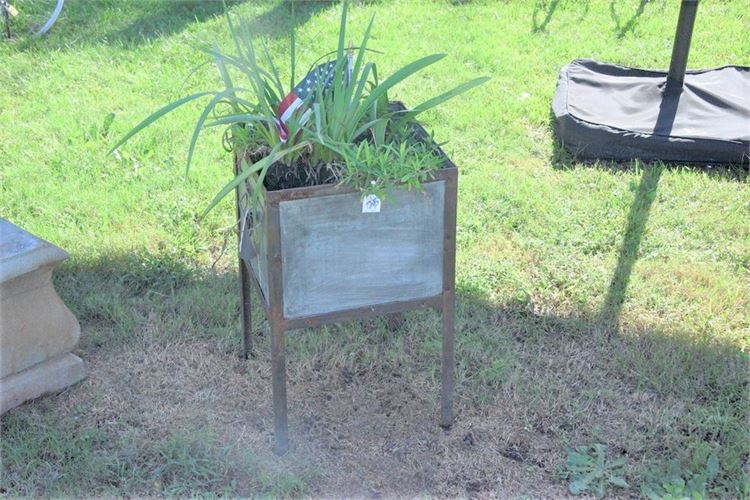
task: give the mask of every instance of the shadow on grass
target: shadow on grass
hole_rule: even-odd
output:
[[[628,20],[623,23],[621,18],[617,11],[616,2],[612,0],[609,6],[611,16],[615,24],[615,31],[618,39],[626,36],[629,32],[633,31],[638,22],[639,19],[644,12],[647,4],[651,3],[654,0],[641,0],[635,12]]]
[[[538,311],[531,302],[491,304],[481,296],[464,291],[458,295],[457,344],[457,392],[474,399],[475,406],[482,408],[499,393],[514,392],[513,407],[507,408],[507,419],[522,413],[520,426],[576,445],[600,441],[635,465],[631,471],[638,484],[659,481],[677,467],[681,474],[703,470],[709,456],[717,455],[721,464],[721,473],[709,487],[718,496],[740,496],[745,484],[743,467],[750,452],[750,443],[742,440],[745,416],[750,410],[749,357],[730,341],[690,332],[661,330],[647,327],[627,328],[618,335],[603,334],[609,327],[609,319],[596,312],[562,316]],[[644,412],[655,417],[644,422]]]
[[[203,22],[224,14],[225,8],[222,2],[216,1],[185,0],[177,2],[172,1],[162,2],[150,2],[142,14],[134,19],[124,27],[108,34],[105,39],[110,43],[119,43],[128,47],[136,47],[141,44],[149,42],[157,38],[171,36],[184,30],[189,24]],[[246,0],[231,0],[226,3],[227,9]]]
[[[239,280],[235,269],[220,272],[204,269],[170,256],[122,254],[105,256],[88,261],[66,262],[54,274],[55,285],[61,297],[79,319],[86,335],[98,329],[118,331],[115,337],[84,339],[84,348],[117,347],[141,334],[151,335],[154,339],[169,342],[175,339],[213,339],[219,342],[229,342],[238,356],[240,347]],[[688,384],[705,380],[691,371],[723,370],[728,364],[686,362],[704,356],[734,359],[740,354],[736,346],[714,339],[700,339],[654,330],[625,333],[621,336],[603,335],[619,312],[640,236],[645,226],[661,170],[653,169],[644,172],[629,219],[625,242],[606,301],[617,313],[600,314],[592,311],[566,316],[536,312],[529,298],[499,304],[487,301],[482,294],[457,284],[457,342],[465,344],[479,343],[462,355],[477,358],[458,362],[465,369],[480,369],[502,350],[509,348],[508,342],[554,344],[563,342],[610,350],[616,358],[622,354],[658,358],[653,346],[659,345],[662,357],[684,356],[686,363],[665,362],[660,366],[622,361],[622,365],[641,366],[645,373],[630,372],[637,384],[646,384],[653,390],[682,397],[711,399],[696,393],[681,393],[668,388],[669,383]],[[383,340],[414,329],[430,336],[440,337],[440,314],[418,314],[419,328],[409,321],[399,321],[395,326],[386,315],[374,323],[369,320],[338,323],[353,326],[355,336],[366,323],[366,329],[384,329],[384,335],[363,336]],[[255,335],[267,328],[253,289]],[[668,370],[683,373],[685,377],[667,374]],[[649,344],[652,348],[633,347]],[[307,330],[315,337],[315,328]]]
[[[623,38],[629,33],[633,31],[637,25],[640,18],[644,13],[648,4],[653,3],[655,0],[640,0],[638,6],[635,11],[627,20],[623,20],[618,11],[617,1],[611,0],[609,6],[610,15],[615,24],[615,32],[618,39]],[[536,0],[532,16],[532,32],[538,33],[545,32],[548,25],[553,18],[559,7],[565,7],[564,2],[562,6],[560,0]],[[589,0],[580,3],[584,10],[579,19],[583,19],[588,11],[590,4]],[[571,2],[572,5],[578,6],[579,2]]]
[[[534,4],[534,9],[532,13],[532,33],[545,33],[547,27],[560,7],[564,8],[572,6],[577,7],[581,7],[582,11],[578,17],[579,22],[585,18],[590,8],[590,0],[584,0],[573,2],[568,2],[567,6],[565,1],[561,4],[560,0],[536,0]]]
[[[292,17],[292,3],[288,0],[281,0],[271,9],[258,16],[248,19],[251,32],[254,36],[261,37],[267,37],[275,39],[284,38],[289,39],[292,27],[296,28],[304,24],[318,12],[326,9],[332,6],[336,5],[336,0],[326,0],[298,1],[294,1],[294,17]]]
[[[534,8],[532,16],[532,32],[544,32],[548,24],[551,20],[559,4],[560,0],[537,0],[534,5]],[[544,16],[540,22],[539,17],[543,14]]]
[[[234,271],[216,271],[195,266],[191,262],[174,257],[144,253],[108,255],[84,261],[72,259],[59,267],[54,274],[55,286],[63,300],[78,318],[82,326],[81,346],[86,349],[117,347],[144,336],[164,340],[213,338],[231,345],[238,344],[239,321],[237,311],[239,307],[237,276]]]
[[[609,325],[609,317],[594,311],[563,316],[536,311],[531,301],[523,299],[500,304],[492,303],[479,294],[459,286],[457,295],[457,338],[459,343],[472,342],[472,334],[486,330],[487,334],[495,335],[500,334],[518,345],[548,346],[552,356],[556,346],[567,344],[595,351],[598,363],[626,382],[662,395],[693,401],[721,401],[721,396],[710,391],[733,391],[731,401],[750,400],[750,395],[740,396],[749,383],[746,376],[750,358],[731,342],[684,332],[641,327],[637,330],[629,329],[619,336],[604,335]]]
[[[191,24],[204,22],[225,15],[225,3],[220,0],[136,0],[125,4],[103,0],[95,1],[66,2],[61,16],[48,36],[35,39],[24,39],[18,46],[19,50],[30,50],[41,47],[50,50],[96,44],[117,45],[130,50],[160,38],[177,34],[185,30]],[[305,24],[315,13],[332,5],[332,0],[296,2],[294,24],[291,15],[291,4],[284,0],[273,3],[268,1],[269,8],[257,16],[248,19],[253,35],[260,37],[280,38],[288,37],[293,23],[295,27]],[[226,8],[231,8],[248,2],[248,0],[226,0]],[[105,26],[122,26],[111,31],[101,31]]]
[[[553,133],[553,152],[550,161],[554,169],[563,170],[571,170],[583,165],[609,171],[630,171],[641,172],[641,179],[629,212],[617,263],[613,272],[606,298],[600,312],[600,317],[606,330],[612,332],[617,330],[623,305],[626,298],[628,284],[635,264],[643,235],[646,229],[652,204],[656,196],[659,180],[664,170],[696,170],[722,180],[730,180],[743,183],[748,179],[748,167],[741,165],[730,165],[717,168],[705,166],[684,166],[656,162],[646,163],[637,161],[625,162],[596,161],[590,162],[581,162],[557,139],[554,114],[550,111],[550,128]],[[677,100],[668,100],[669,106],[665,106],[660,109],[655,128],[662,135],[670,135],[677,106]]]
[[[748,360],[730,342],[684,332],[669,332],[646,328],[617,336],[601,335],[608,321],[595,311],[565,316],[538,310],[528,297],[497,304],[458,282],[456,330],[457,425],[476,425],[475,434],[504,432],[554,444],[550,456],[563,456],[563,443],[585,444],[602,441],[631,461],[636,475],[646,470],[666,470],[671,459],[688,468],[694,463],[705,464],[705,454],[717,452],[723,468],[714,485],[719,495],[734,496],[742,479],[742,461],[748,456],[748,444],[744,438],[744,417],[750,409],[747,380]],[[146,254],[111,255],[65,263],[54,276],[59,293],[83,324],[82,357],[98,352],[99,360],[140,342],[169,346],[198,340],[218,347],[219,362],[240,362],[239,281],[234,270],[215,272],[174,256]],[[315,388],[315,380],[355,379],[352,373],[371,372],[386,392],[390,375],[415,381],[413,387],[434,392],[434,399],[425,394],[424,404],[432,408],[439,392],[440,315],[433,311],[406,312],[404,321],[394,327],[383,317],[310,329],[288,337],[291,383]],[[328,392],[311,390],[304,401],[290,400],[292,415],[303,407],[344,409],[349,403],[325,399]],[[646,216],[659,171],[644,176],[640,191],[646,199],[631,218]],[[270,344],[266,335],[257,345],[258,356],[247,364],[267,366],[270,361]],[[429,471],[442,440],[426,441],[424,468]],[[462,464],[477,463],[474,447],[457,449]],[[386,427],[374,432],[378,440],[388,441]],[[13,437],[18,448],[34,436]],[[636,236],[645,224],[645,220],[628,229]],[[377,416],[369,415],[362,425],[372,428]],[[366,447],[355,451],[370,460]],[[64,494],[74,481],[59,485]],[[256,325],[256,333],[268,328],[263,323]],[[482,474],[489,473],[488,465],[479,465]],[[397,397],[389,393],[378,396],[389,400]],[[256,309],[254,317],[261,321],[264,315]],[[97,484],[96,471],[91,471],[92,484]],[[29,481],[44,481],[33,473]],[[93,449],[109,447],[93,442]],[[554,468],[556,462],[549,461],[545,467]]]
[[[638,256],[638,252],[649,216],[663,168],[660,164],[644,167],[639,185],[629,211],[622,243],[618,258],[604,303],[601,310],[601,318],[608,331],[617,331],[619,320],[626,295],[628,285],[633,268]]]

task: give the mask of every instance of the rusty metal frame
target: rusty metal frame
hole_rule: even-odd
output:
[[[241,322],[243,335],[242,350],[242,355],[243,359],[248,359],[249,355],[253,352],[252,326],[251,297],[250,282],[257,283],[249,264],[245,263],[238,250],[238,272],[240,284],[241,316]],[[238,237],[240,237],[243,230],[243,217],[241,207],[241,192],[239,186],[235,191],[235,199],[238,230]],[[235,175],[239,175],[240,167],[239,162],[235,160]],[[258,296],[262,297],[262,293]]]
[[[346,321],[422,308],[434,308],[442,313],[442,348],[440,425],[447,430],[453,422],[455,306],[455,275],[457,188],[458,169],[440,149],[444,167],[435,172],[430,182],[445,181],[444,208],[443,268],[443,287],[440,294],[422,299],[374,304],[370,306],[298,318],[285,319],[283,311],[283,292],[280,219],[279,204],[286,201],[356,192],[352,189],[338,185],[315,186],[275,191],[264,191],[266,227],[268,284],[268,298],[264,295],[250,263],[239,257],[239,271],[241,287],[243,343],[243,358],[251,356],[253,345],[252,336],[250,288],[253,283],[270,325],[275,443],[275,453],[282,456],[289,447],[287,411],[285,352],[285,332],[289,330],[317,326],[342,321]],[[428,135],[419,125],[415,131],[421,139]],[[237,193],[237,215],[241,217],[239,187]],[[235,168],[239,168],[239,162],[235,161]],[[241,219],[238,230],[242,231]]]

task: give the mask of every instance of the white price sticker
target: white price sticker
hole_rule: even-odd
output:
[[[370,194],[365,197],[362,204],[362,213],[379,213],[381,208],[381,200],[375,194]]]

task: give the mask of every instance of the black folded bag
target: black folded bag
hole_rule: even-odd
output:
[[[651,71],[580,59],[572,62],[561,70],[552,106],[556,133],[566,149],[582,160],[602,159],[620,161],[635,159],[693,163],[744,163],[750,159],[750,67],[733,66],[685,72],[683,87],[676,89],[667,89],[667,72]]]
[[[685,71],[698,0],[683,0],[677,30],[669,72],[638,69],[584,59],[576,59],[561,70],[552,104],[555,132],[565,148],[581,161],[598,159],[620,161],[634,160],[709,164],[716,163],[747,163],[750,159],[750,68],[741,66],[726,66],[713,69]]]

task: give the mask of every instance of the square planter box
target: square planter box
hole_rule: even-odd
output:
[[[287,448],[284,331],[292,329],[424,307],[433,307],[443,312],[443,384],[441,425],[448,427],[452,420],[455,239],[457,190],[457,167],[440,151],[444,163],[423,186],[422,191],[394,190],[393,196],[383,202],[379,213],[363,213],[361,193],[338,184],[262,192],[252,233],[241,221],[240,272],[242,284],[243,324],[246,356],[251,348],[250,303],[250,282],[255,284],[271,326],[276,450],[281,455]],[[238,196],[238,216],[246,215],[249,196]],[[428,136],[421,126],[415,126],[418,141]]]

